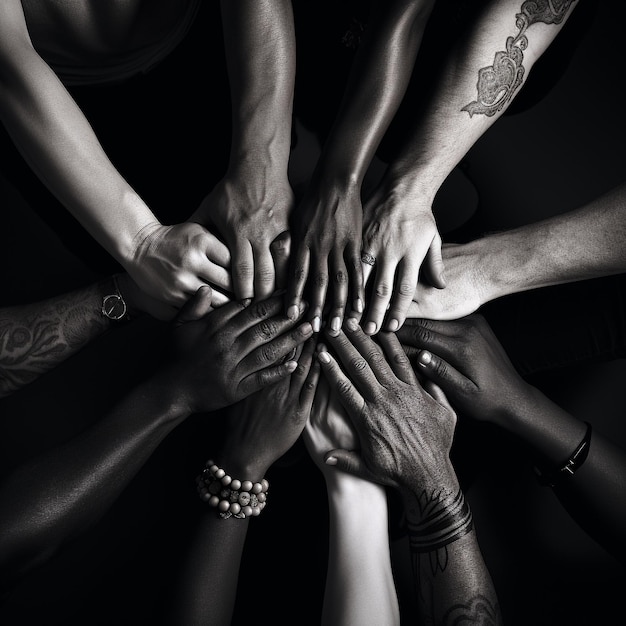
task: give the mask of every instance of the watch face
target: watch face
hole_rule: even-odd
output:
[[[107,317],[114,320],[121,320],[126,314],[127,308],[123,299],[117,294],[107,295],[103,300],[102,309],[102,313]]]

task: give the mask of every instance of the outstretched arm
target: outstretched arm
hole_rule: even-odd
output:
[[[324,461],[326,453],[337,448],[353,450],[358,448],[358,437],[345,410],[339,402],[335,393],[331,394],[326,381],[322,380],[318,386],[312,412],[304,432],[306,447],[313,460],[324,476],[326,483],[329,507],[329,552],[322,618],[322,624],[330,626],[340,626],[372,624],[384,624],[388,626],[399,624],[399,606],[392,569],[389,540],[387,495],[385,487],[328,465]]]
[[[494,423],[522,441],[528,448],[531,458],[554,486],[555,493],[572,518],[609,552],[626,561],[626,542],[623,530],[626,524],[626,452],[595,429],[587,434],[587,425],[555,404],[538,389],[528,384],[519,376],[484,318],[477,314],[457,321],[441,322],[416,320],[401,330],[399,336],[407,351],[414,353],[419,371],[442,388],[457,411],[469,417]],[[578,447],[590,434],[590,441],[575,458],[571,470],[565,469]]]
[[[422,619],[427,623],[448,623],[472,620],[500,624],[501,618],[494,586],[481,553],[469,506],[466,501],[450,458],[450,452],[456,424],[456,416],[441,390],[433,384],[421,387],[395,333],[379,333],[377,343],[364,334],[355,320],[349,319],[343,332],[328,334],[328,343],[337,355],[337,359],[328,352],[319,352],[322,369],[349,415],[359,435],[360,453],[337,450],[327,453],[326,460],[352,472],[398,488],[403,497],[407,521],[407,530],[412,557],[416,596]]]
[[[127,274],[119,274],[83,288],[38,302],[0,309],[0,397],[4,397],[23,387],[76,353],[97,337],[119,323],[103,314],[104,300],[115,307],[112,315],[132,318],[145,311],[160,319],[170,319],[177,313],[174,308],[152,299],[141,291]],[[116,297],[121,296],[123,304]]]
[[[198,224],[163,226],[149,208],[109,160],[88,120],[54,72],[32,45],[20,0],[5,0],[0,6],[0,120],[29,165],[47,187],[85,228],[131,275],[148,294],[169,304],[179,306],[206,281],[224,289],[230,288],[228,271],[229,253],[225,246]]]
[[[626,237],[626,182],[611,189],[594,200],[572,211],[506,231],[490,233],[464,244],[449,244],[444,246],[443,252],[449,289],[436,290],[421,281],[417,286],[407,317],[438,319],[456,319],[474,312],[487,302],[511,294],[538,288],[622,273],[626,272],[626,249],[623,244]],[[584,235],[585,246],[579,244]]]
[[[366,34],[357,54],[337,117],[323,150],[304,198],[297,209],[292,269],[286,302],[287,307],[297,306],[305,290],[312,292],[307,297],[310,304],[309,316],[318,330],[327,298],[329,322],[339,329],[346,310],[362,311],[365,304],[360,257],[361,253],[362,227],[361,185],[372,158],[404,95],[434,0],[406,1],[374,2]]]
[[[448,260],[435,252],[441,248],[440,237],[434,225],[432,206],[436,194],[446,178],[474,144],[499,118],[519,92],[533,65],[556,37],[575,6],[575,0],[556,3],[519,0],[496,0],[473,15],[466,32],[458,38],[437,73],[438,79],[428,90],[414,124],[402,137],[402,143],[378,187],[365,205],[364,248],[378,258],[391,258],[390,267],[376,267],[374,292],[385,294],[376,300],[363,322],[390,330],[398,328],[405,319],[420,269],[422,280],[433,287],[442,287],[448,283]],[[392,291],[396,265],[401,269],[395,279],[405,288]]]
[[[277,286],[271,247],[274,240],[289,229],[288,221],[294,199],[287,175],[290,151],[295,65],[295,37],[291,0],[245,0],[236,2],[226,1],[221,3],[222,18],[231,92],[233,132],[229,166],[226,175],[206,198],[191,219],[207,226],[213,221],[227,243],[232,255],[231,273],[235,297],[239,300],[251,298],[262,299],[272,294]]]
[[[282,299],[278,298],[245,308],[237,303],[231,303],[211,312],[211,290],[204,286],[181,310],[169,339],[165,341],[163,359],[151,376],[125,397],[95,425],[61,446],[25,463],[3,478],[0,484],[0,568],[4,584],[47,558],[70,538],[101,516],[166,435],[191,414],[211,412],[238,402],[263,388],[288,377],[298,365],[292,360],[280,362],[311,335],[310,324],[298,325],[278,313],[282,310]]]

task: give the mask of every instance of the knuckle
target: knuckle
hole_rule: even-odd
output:
[[[367,362],[362,358],[355,358],[351,360],[351,366],[352,370],[356,372],[360,372],[364,370],[367,366]]]
[[[265,268],[258,271],[257,277],[258,281],[264,284],[269,284],[273,282],[274,278],[274,271],[268,268]]]
[[[343,285],[347,283],[347,276],[345,272],[341,270],[340,270],[335,273],[335,274],[334,278],[337,285]]]
[[[314,278],[314,283],[316,287],[318,287],[322,288],[327,286],[328,282],[328,276],[324,273],[317,273]]]
[[[267,317],[269,313],[269,309],[267,303],[264,301],[260,301],[255,303],[251,309],[251,312],[254,318],[259,319],[263,319]]]
[[[399,296],[404,299],[412,297],[415,292],[416,286],[408,282],[401,282],[398,286],[396,291]]]
[[[305,280],[306,276],[306,273],[303,267],[297,267],[293,272],[293,277],[295,281],[299,283]]]
[[[351,389],[351,385],[348,381],[344,380],[342,380],[337,383],[337,391],[340,395],[345,396],[349,395]]]
[[[234,264],[233,271],[237,278],[244,280],[252,278],[254,274],[254,270],[253,266],[248,263],[242,262]]]
[[[265,320],[256,326],[255,332],[258,339],[270,339],[275,335],[277,331],[277,327],[276,323],[270,320]]]
[[[375,293],[376,297],[381,298],[387,298],[391,291],[389,284],[384,282],[376,284]]]
[[[438,359],[434,359],[434,366],[433,368],[438,377],[443,379],[447,378],[448,374],[448,367],[445,361]]]
[[[272,344],[267,344],[261,348],[257,354],[257,365],[263,365],[273,363],[277,358],[278,353],[276,347]]]

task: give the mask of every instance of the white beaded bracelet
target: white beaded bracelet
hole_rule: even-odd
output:
[[[208,460],[202,472],[196,479],[197,487],[200,498],[212,507],[217,508],[219,516],[225,519],[232,517],[243,519],[249,517],[258,516],[265,506],[270,483],[265,478],[258,482],[254,482],[247,480],[234,479],[212,461]]]

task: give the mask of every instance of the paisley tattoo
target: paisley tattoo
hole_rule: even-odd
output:
[[[523,52],[528,47],[527,31],[534,23],[555,24],[561,24],[565,18],[571,6],[577,0],[527,0],[522,3],[520,11],[516,16],[517,34],[507,38],[505,50],[496,52],[492,66],[481,68],[478,73],[477,89],[478,93],[476,100],[471,102],[460,110],[468,112],[471,118],[475,114],[482,114],[491,117],[503,109],[511,100],[524,79],[525,70],[522,64],[524,57]]]

